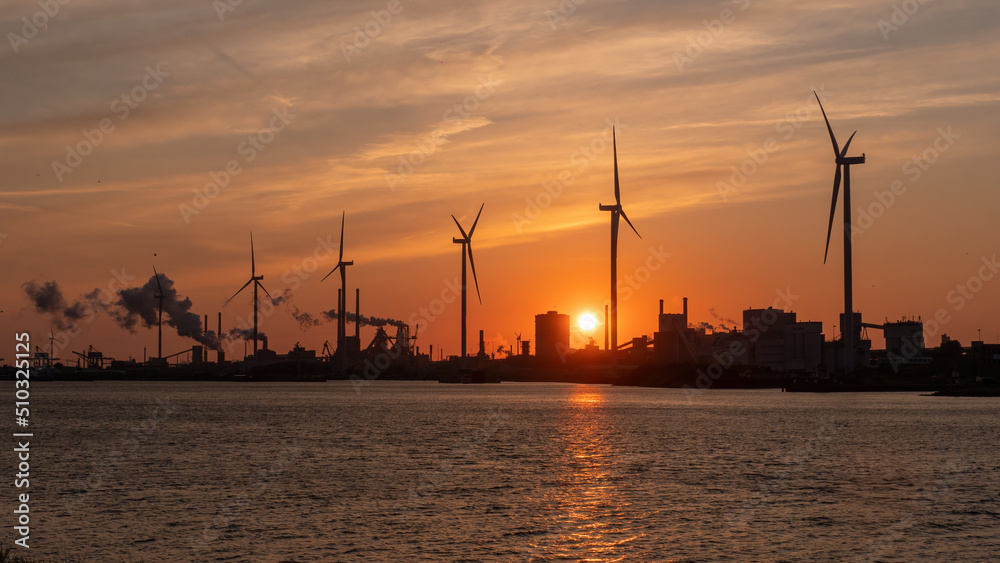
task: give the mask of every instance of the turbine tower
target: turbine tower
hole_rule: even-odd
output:
[[[482,211],[484,204],[483,203],[471,228],[467,234],[453,214],[452,217],[462,234],[462,238],[453,238],[453,243],[462,244],[462,293],[461,316],[461,357],[464,364],[466,356],[467,344],[467,286],[466,263],[466,254],[471,267],[474,279],[480,304],[482,304],[481,297],[478,286],[471,244],[471,239],[473,235]]]
[[[263,275],[257,276],[255,273],[255,263],[252,234],[250,232],[251,250],[251,278],[235,294],[226,301],[227,304],[248,286],[253,284],[253,348],[254,357],[255,359],[258,351],[258,288],[262,290],[269,298],[273,299],[260,282],[263,278]]]
[[[325,276],[321,280],[321,282],[331,275],[340,268],[341,286],[341,290],[338,295],[338,302],[337,306],[338,314],[338,345],[337,350],[341,355],[342,363],[346,363],[346,321],[347,317],[346,308],[347,295],[346,288],[346,266],[355,265],[353,261],[343,261],[344,248],[344,229],[346,218],[346,210],[342,216],[342,227],[339,251],[339,256],[337,265]]]
[[[157,358],[162,359],[162,321],[163,301],[164,297],[162,287],[159,280],[159,276],[153,265],[154,275],[157,286],[157,292],[154,296],[154,298],[158,299],[158,351]]]
[[[638,237],[642,238],[630,221],[624,211],[621,204],[615,133],[613,128],[614,175],[615,205],[609,205],[599,204],[599,210],[611,212],[611,288],[610,307],[611,343],[610,348],[613,358],[617,352],[617,250],[619,219],[623,217]]]
[[[834,150],[836,166],[824,261],[824,265],[827,259],[843,169],[844,199],[843,223],[844,237],[844,318],[842,322],[842,330],[844,346],[844,365],[847,372],[854,371],[854,344],[853,291],[850,179],[850,166],[865,163],[865,154],[858,157],[847,157],[847,152],[856,132],[852,133],[844,147],[840,149],[833,131],[818,95],[814,92],[826,124]]]

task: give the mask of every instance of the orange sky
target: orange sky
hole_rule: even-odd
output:
[[[842,243],[836,231],[826,266],[822,261],[834,168],[829,140],[811,90],[819,90],[841,144],[857,129],[850,154],[866,154],[867,163],[853,168],[853,208],[877,212],[855,243],[855,304],[869,322],[943,314],[948,319],[927,340],[936,346],[943,332],[961,340],[998,340],[1000,284],[984,266],[998,251],[997,133],[1000,129],[1000,7],[988,0],[913,3],[913,14],[895,13],[891,2],[644,2],[626,1],[548,2],[426,2],[244,2],[223,11],[224,2],[103,3],[74,0],[49,17],[33,3],[4,4],[0,14],[8,42],[0,51],[5,74],[0,133],[0,323],[10,331],[29,330],[40,345],[54,320],[33,310],[21,286],[56,280],[69,303],[126,271],[135,286],[147,282],[154,262],[201,315],[223,312],[227,329],[251,310],[248,294],[222,305],[249,277],[249,231],[254,231],[258,272],[273,296],[291,288],[291,306],[315,316],[334,307],[339,278],[318,281],[336,264],[329,256],[308,273],[321,239],[338,243],[341,212],[347,211],[348,291],[362,287],[362,314],[406,320],[423,318],[418,345],[458,353],[458,302],[431,318],[422,313],[461,272],[453,213],[468,227],[481,203],[486,203],[473,243],[483,301],[469,300],[470,349],[480,328],[499,345],[513,343],[515,330],[533,340],[533,315],[552,309],[571,314],[599,312],[608,295],[608,215],[597,204],[614,202],[608,124],[617,122],[622,201],[642,240],[624,226],[619,243],[619,276],[643,279],[620,293],[620,340],[655,331],[657,300],[676,312],[687,295],[692,323],[740,320],[743,308],[771,306],[780,291],[791,291],[800,320],[822,320],[828,339],[842,309]],[[155,348],[155,328],[129,334],[102,313],[70,340],[74,351],[91,345],[119,358]],[[274,348],[285,352],[295,341],[316,349],[336,337],[331,322],[303,331],[284,304],[260,324]],[[229,165],[239,170],[213,198],[196,196]],[[165,352],[187,349],[192,342],[165,331]],[[739,186],[732,185],[733,166],[754,172]],[[879,213],[895,180],[899,194]],[[67,155],[68,144],[89,153],[78,159]],[[603,326],[592,334],[603,345]]]

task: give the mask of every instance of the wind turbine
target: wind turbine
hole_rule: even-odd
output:
[[[338,299],[338,344],[337,351],[341,354],[342,362],[346,362],[346,298],[346,266],[355,265],[353,261],[343,261],[344,248],[344,227],[346,219],[346,210],[342,216],[342,229],[339,250],[339,256],[337,265],[325,276],[321,280],[321,282],[331,275],[340,268],[340,274],[342,286]]]
[[[258,295],[257,291],[259,287],[269,298],[273,299],[260,282],[263,278],[263,275],[257,276],[255,273],[255,262],[253,246],[252,232],[250,233],[251,247],[251,277],[245,285],[226,301],[227,304],[248,286],[253,284],[253,303],[254,315],[253,319],[254,323],[253,328],[253,349],[255,359],[258,351]]]
[[[617,352],[617,250],[619,218],[623,218],[641,240],[641,237],[626,215],[621,205],[615,134],[613,127],[614,176],[614,186],[616,203],[612,205],[599,204],[600,211],[611,211],[611,291],[610,306],[611,342],[612,358]]]
[[[467,331],[466,327],[467,317],[467,302],[466,298],[467,292],[466,259],[466,254],[471,267],[480,303],[482,305],[481,295],[479,291],[474,262],[471,244],[471,240],[481,214],[483,208],[485,204],[483,203],[470,230],[467,234],[453,214],[452,217],[462,234],[462,238],[453,238],[453,243],[462,244],[462,296],[461,319],[461,357],[463,362],[465,361],[467,346]]]
[[[844,279],[845,311],[842,329],[842,338],[844,342],[845,370],[850,373],[854,368],[854,333],[853,300],[852,251],[850,182],[850,165],[865,163],[865,154],[858,157],[847,157],[847,152],[856,131],[850,137],[842,149],[840,149],[833,131],[818,95],[814,91],[829,132],[835,155],[836,166],[824,261],[824,265],[827,259],[843,169],[844,197],[843,227],[844,233]]]
[[[163,301],[164,297],[162,287],[159,280],[159,276],[153,265],[154,275],[157,286],[157,292],[153,297],[159,300],[158,309],[158,359],[162,357],[162,321]]]

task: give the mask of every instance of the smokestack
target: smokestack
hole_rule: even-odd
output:
[[[485,355],[484,330],[479,330],[479,355],[481,356]]]
[[[662,315],[664,314],[664,301],[665,300],[661,299],[659,301],[659,314]]]
[[[430,361],[433,361],[433,345],[430,345],[429,348],[429,357]]]
[[[686,329],[688,326],[688,298],[684,296],[683,301],[683,325],[682,329]]]
[[[356,312],[355,333],[355,337],[358,337],[360,343],[360,327],[361,323],[360,318],[360,288],[356,288]]]
[[[204,329],[207,333],[208,329],[208,316],[207,313],[204,317]]]
[[[225,359],[225,354],[222,347],[222,314],[220,311],[218,314],[218,332],[217,332],[219,339],[219,349],[217,355],[217,361],[220,365],[224,363]],[[206,327],[207,329],[207,322]]]

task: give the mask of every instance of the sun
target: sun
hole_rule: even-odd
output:
[[[586,331],[590,331],[594,329],[597,325],[597,320],[594,315],[588,313],[584,313],[579,317],[578,321],[578,325],[581,330]]]

